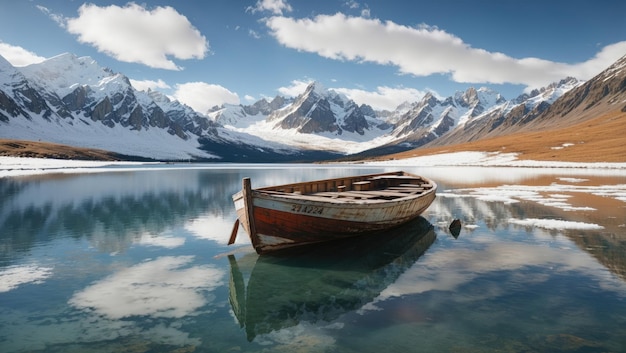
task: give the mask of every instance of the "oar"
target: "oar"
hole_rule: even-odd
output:
[[[236,219],[236,221],[234,223],[230,238],[228,244],[229,245],[233,244],[235,242],[238,231],[239,225],[239,219]]]

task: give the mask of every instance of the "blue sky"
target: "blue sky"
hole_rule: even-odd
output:
[[[16,66],[28,65],[66,52],[94,58],[99,64],[129,77],[135,87],[157,89],[203,112],[212,106],[227,103],[250,104],[263,97],[272,98],[277,95],[298,95],[311,80],[345,94],[359,103],[367,103],[379,109],[392,109],[404,101],[415,101],[430,91],[443,98],[470,87],[490,87],[510,99],[531,88],[540,87],[569,76],[588,80],[626,53],[626,2],[619,0],[524,1],[458,0],[429,1],[277,0],[146,1],[142,2],[42,0],[18,1],[0,0],[0,54]]]

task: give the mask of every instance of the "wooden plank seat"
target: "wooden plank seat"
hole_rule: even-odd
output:
[[[371,183],[371,181],[360,181],[358,182],[353,182],[352,185],[352,189],[358,191],[365,191],[369,190]]]
[[[367,198],[377,198],[381,197],[390,198],[388,197],[395,198],[400,198],[410,196],[410,194],[404,193],[388,190],[374,190],[370,191],[351,191],[350,193],[356,196],[360,195],[365,196],[367,196]]]
[[[369,199],[374,198],[379,196],[375,195],[371,195],[369,191],[364,193],[362,192],[345,191],[341,192],[321,192],[313,194],[315,196],[320,196],[330,198],[343,198],[364,199]]]
[[[405,193],[412,194],[416,194],[424,192],[424,188],[420,187],[413,187],[399,186],[397,187],[391,187],[387,188],[387,190]]]
[[[419,177],[416,177],[404,175],[384,175],[380,176],[375,176],[367,179],[372,180],[394,179],[397,180],[416,180],[423,181],[423,179]]]

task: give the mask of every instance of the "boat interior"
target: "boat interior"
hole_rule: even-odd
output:
[[[273,194],[280,194],[284,196],[292,195],[297,198],[324,201],[331,199],[354,200],[389,200],[420,195],[434,187],[433,183],[421,177],[401,172],[357,176],[281,185],[257,189],[255,190]]]

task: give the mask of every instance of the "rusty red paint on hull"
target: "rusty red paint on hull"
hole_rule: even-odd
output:
[[[296,241],[322,241],[329,240],[351,236],[365,232],[369,232],[376,231],[388,228],[392,226],[404,223],[418,217],[421,211],[409,217],[401,219],[396,219],[391,222],[385,223],[374,223],[329,219],[321,219],[317,217],[259,208],[255,208],[254,212],[258,233],[289,239]]]

